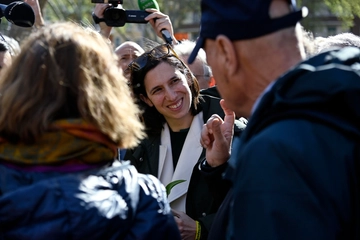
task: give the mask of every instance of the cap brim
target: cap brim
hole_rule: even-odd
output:
[[[194,48],[189,57],[187,62],[189,63],[187,64],[192,64],[197,56],[199,50],[203,47],[205,40],[204,38],[200,37],[199,37]]]

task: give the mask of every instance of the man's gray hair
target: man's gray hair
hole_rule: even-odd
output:
[[[183,61],[187,64],[187,60],[194,48],[196,44],[196,42],[189,40],[183,40],[178,44],[173,47],[175,51]],[[210,81],[210,77],[212,77],[212,72],[211,68],[208,64],[206,58],[206,54],[204,50],[200,49],[196,58],[202,62],[204,71],[204,75],[208,81]]]
[[[360,48],[360,37],[352,33],[346,32],[348,33],[341,33],[333,36],[329,36],[325,38],[323,37],[319,37],[315,38],[315,45],[317,53],[323,52],[329,50],[336,48],[340,48],[350,46],[356,47]]]

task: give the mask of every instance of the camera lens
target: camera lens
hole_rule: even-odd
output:
[[[111,11],[111,17],[110,15],[111,20],[115,21],[120,19],[120,15],[118,11]]]
[[[125,25],[126,21],[126,14],[124,9],[115,8],[113,7],[109,7],[111,8],[107,8],[104,12],[104,18],[107,25],[110,26],[120,27]]]

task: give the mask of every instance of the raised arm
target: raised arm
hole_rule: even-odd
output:
[[[45,25],[45,22],[42,14],[40,5],[38,0],[24,0],[24,2],[31,6],[34,12],[35,16],[35,21],[34,26],[37,28],[39,28]]]
[[[93,13],[96,17],[101,19],[104,18],[104,13],[105,9],[111,6],[110,4],[96,4],[94,9]],[[99,24],[100,30],[100,34],[104,36],[105,38],[109,38],[111,33],[112,27],[107,26],[105,22],[100,22]]]

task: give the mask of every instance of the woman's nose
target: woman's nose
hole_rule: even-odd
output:
[[[167,88],[166,91],[166,98],[169,100],[175,100],[176,98],[176,92],[171,89],[172,88]]]

